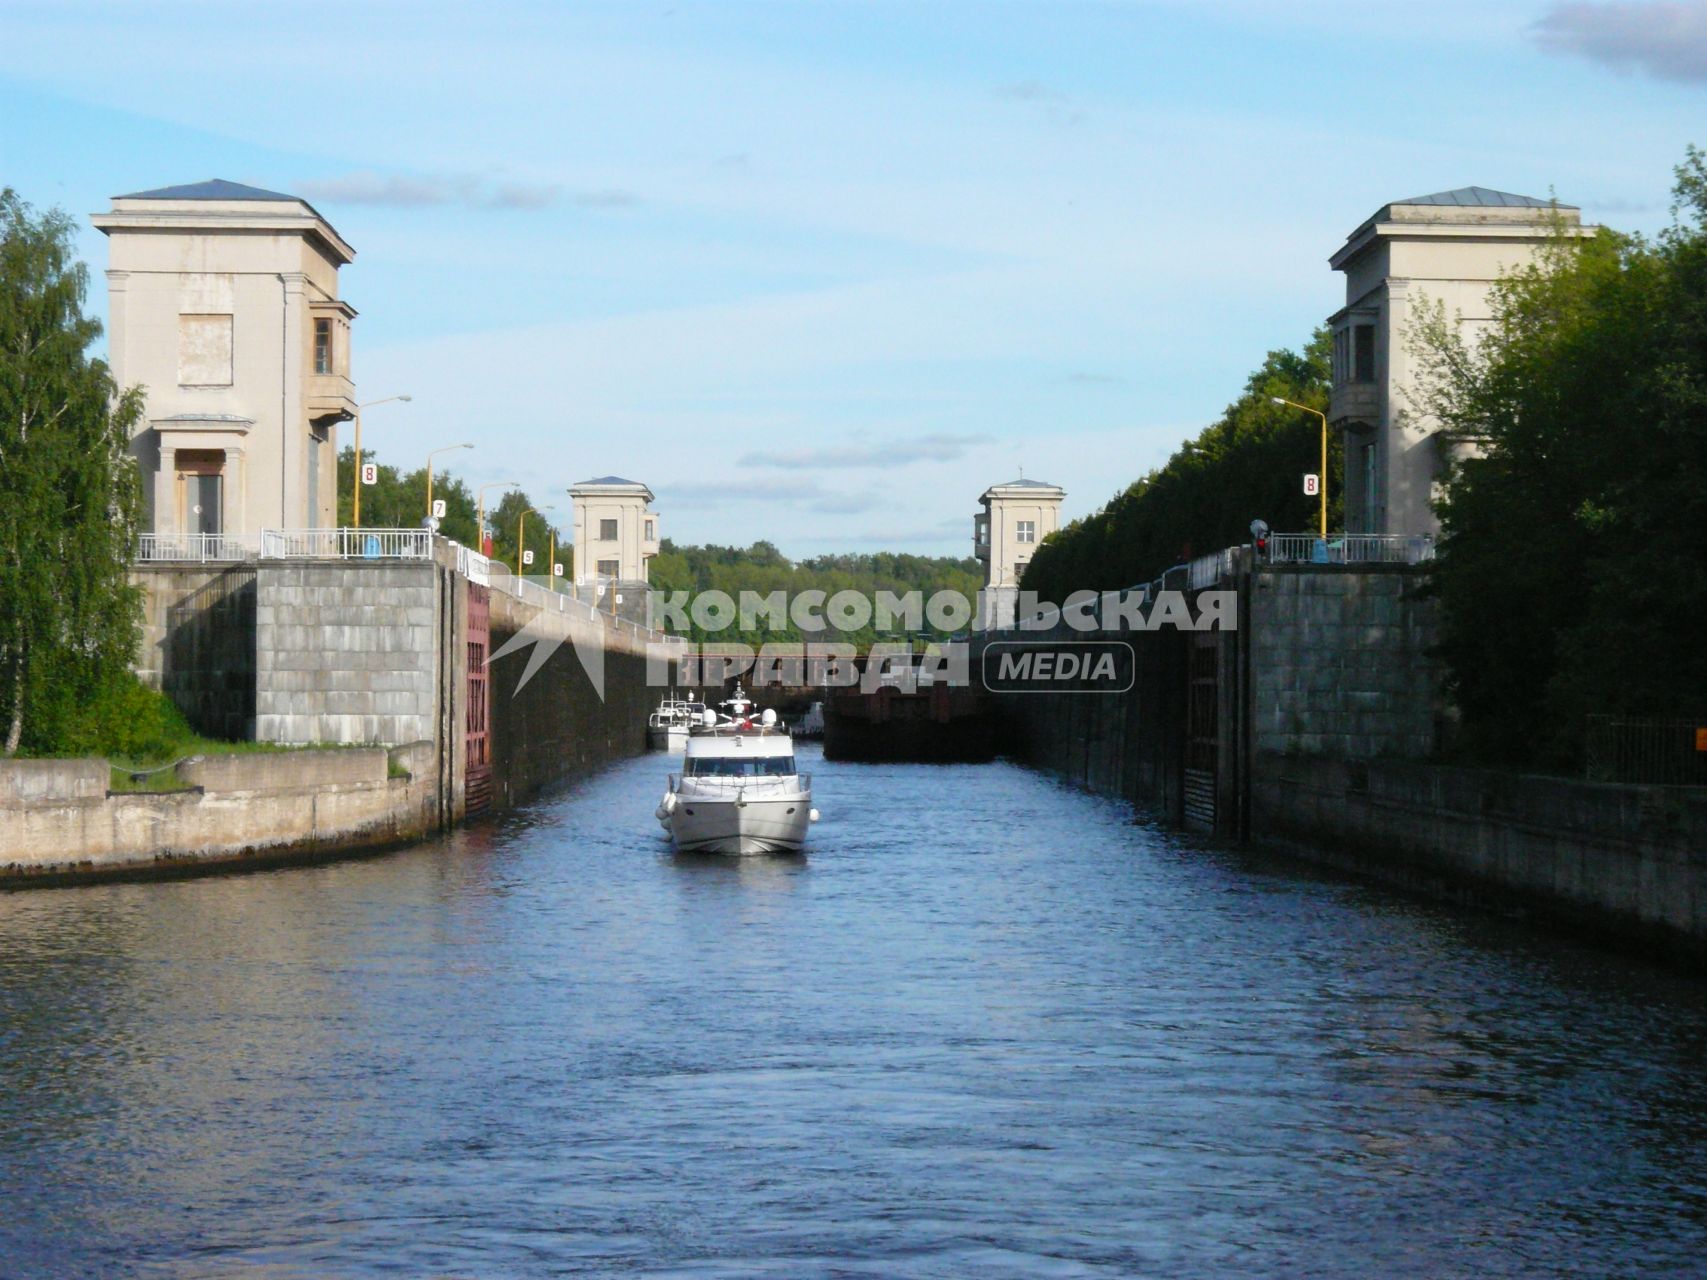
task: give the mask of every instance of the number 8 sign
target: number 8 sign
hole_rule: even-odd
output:
[[[1320,479],[1318,474],[1308,473],[1303,476],[1303,493],[1307,496],[1317,496],[1320,491]]]

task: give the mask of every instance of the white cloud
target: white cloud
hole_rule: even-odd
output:
[[[921,462],[953,461],[961,457],[969,447],[991,442],[988,436],[933,433],[910,437],[892,438],[844,447],[787,449],[750,452],[739,459],[739,465],[794,470],[826,469],[893,468]]]
[[[1608,3],[1557,3],[1532,27],[1532,36],[1539,45],[1550,52],[1575,55],[1597,61],[1624,73],[1641,72],[1660,79],[1689,83],[1707,83],[1707,3],[1666,0],[1618,0]]]
[[[489,181],[469,174],[448,174],[417,176],[360,170],[333,177],[304,179],[295,183],[295,192],[309,199],[341,204],[414,208],[452,205],[478,209],[544,209],[567,202],[579,208],[596,209],[626,208],[639,203],[634,193],[618,188],[565,191],[559,184]]]

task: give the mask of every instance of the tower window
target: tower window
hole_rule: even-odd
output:
[[[599,536],[601,541],[616,541],[618,537],[618,519],[601,519]]]
[[[1016,541],[1020,543],[1036,543],[1036,521],[1023,521],[1016,521]]]
[[[315,318],[314,323],[314,370],[317,375],[331,375],[333,370],[332,321],[328,318]]]
[[[1367,383],[1376,381],[1375,364],[1375,330],[1373,325],[1356,325],[1353,330],[1354,361],[1353,380],[1360,383]]]

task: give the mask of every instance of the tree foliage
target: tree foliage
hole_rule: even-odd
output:
[[[901,597],[918,590],[927,601],[936,591],[957,591],[973,604],[984,580],[980,565],[970,558],[929,557],[902,553],[844,554],[822,556],[791,563],[770,541],[759,541],[745,548],[714,545],[681,547],[666,539],[650,567],[650,583],[653,591],[724,592],[738,603],[743,590],[765,596],[780,590],[791,601],[808,590],[824,591],[826,598],[844,590],[858,593],[874,603],[879,590]],[[770,641],[834,640],[865,644],[881,637],[874,621],[855,631],[802,633],[791,619],[782,626],[761,625],[745,631],[738,626],[707,634],[695,625],[690,638],[703,641],[761,644]],[[897,623],[893,638],[907,639]],[[927,633],[943,639],[946,635],[926,627]]]
[[[1275,396],[1325,411],[1330,381],[1331,336],[1319,329],[1301,354],[1285,349],[1270,352],[1224,415],[1173,454],[1163,466],[1131,484],[1096,513],[1072,522],[1046,539],[1027,568],[1022,587],[1058,604],[1075,590],[1113,590],[1147,582],[1171,566],[1201,554],[1249,541],[1251,520],[1262,517],[1277,531],[1310,531],[1319,527],[1319,500],[1302,494],[1302,475],[1320,470],[1321,422],[1315,415],[1272,403]],[[1340,527],[1343,466],[1340,440],[1329,438],[1329,527]]]
[[[10,189],[0,190],[0,750],[50,753],[61,749],[69,727],[104,688],[125,677],[139,639],[139,596],[127,580],[140,514],[140,483],[127,444],[141,412],[141,391],[118,392],[106,363],[88,356],[101,326],[83,314],[88,270],[73,255],[74,222],[61,210],[38,215]]]
[[[1450,432],[1482,441],[1481,455],[1456,465],[1437,507],[1444,531],[1434,577],[1443,608],[1443,650],[1462,720],[1464,747],[1477,758],[1496,763],[1570,768],[1579,762],[1587,713],[1707,714],[1707,666],[1700,658],[1707,615],[1707,166],[1693,147],[1678,172],[1673,226],[1656,243],[1602,229],[1586,238],[1561,226],[1533,265],[1509,274],[1494,288],[1491,326],[1473,345],[1439,310],[1420,324],[1413,339],[1424,371],[1420,404]]]
[[[365,461],[377,464],[377,482],[362,489],[362,525],[369,528],[418,528],[428,512],[425,466],[406,473],[389,464],[378,463],[375,452],[364,449]],[[475,491],[449,471],[434,470],[432,498],[445,500],[447,510],[438,530],[448,538],[478,549],[479,506]],[[493,554],[514,572],[516,564],[518,516],[544,502],[552,506],[553,499],[536,499],[517,490],[500,491],[488,489],[487,524],[493,534]],[[558,561],[564,564],[565,582],[573,581],[566,532],[539,515],[529,515],[521,527],[527,548],[535,551],[534,564],[524,570],[529,575],[548,575],[548,555],[555,527]],[[353,523],[353,493],[355,463],[353,447],[344,447],[339,458],[339,525],[347,527]],[[566,506],[566,497],[554,505]],[[547,516],[560,516],[555,509]]]

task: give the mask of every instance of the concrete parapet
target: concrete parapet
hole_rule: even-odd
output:
[[[0,808],[104,797],[110,782],[110,768],[106,761],[94,759],[27,759],[23,760],[0,760]]]
[[[0,887],[128,876],[179,874],[200,869],[233,869],[321,858],[396,845],[428,834],[442,822],[429,742],[400,749],[418,769],[394,779],[385,750],[315,751],[218,755],[178,767],[185,790],[162,793],[108,793],[109,764],[102,760],[8,762],[0,771]]]
[[[177,766],[176,774],[186,785],[199,786],[210,792],[268,791],[381,782],[387,779],[387,752],[381,748],[352,748],[339,750],[222,753],[209,755]]]
[[[388,767],[399,771],[411,778],[429,776],[438,763],[436,750],[432,741],[418,741],[392,748],[388,753]]]

